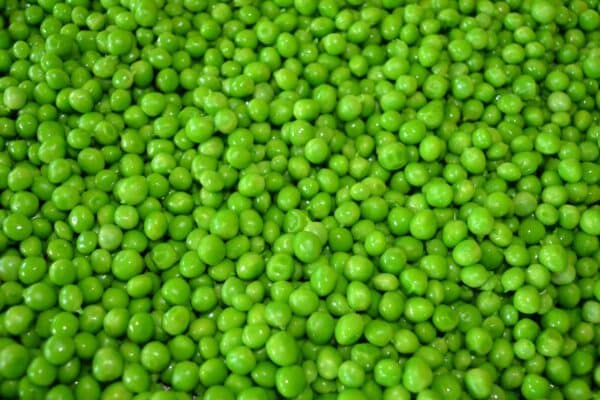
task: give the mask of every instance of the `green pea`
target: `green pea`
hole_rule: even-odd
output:
[[[335,329],[335,337],[337,342],[343,345],[347,345],[355,343],[359,340],[363,333],[364,327],[364,323],[361,316],[358,314],[351,313],[341,317],[336,324]]]
[[[432,384],[433,376],[430,368],[424,360],[418,357],[410,357],[404,365],[403,372],[402,383],[405,388],[411,392],[416,393],[420,392]]]
[[[513,304],[520,312],[530,314],[534,313],[538,311],[540,306],[540,297],[538,291],[534,287],[526,285],[518,289],[515,293],[513,300]]]
[[[473,397],[478,398],[487,398],[491,394],[492,388],[492,378],[487,370],[480,368],[474,368],[467,371],[465,375],[465,381],[466,387],[468,391]]]
[[[292,366],[288,366],[279,368],[276,373],[275,378],[275,382],[277,390],[283,397],[290,398],[300,395],[306,386],[306,380],[304,370],[299,366],[296,365]]]
[[[167,347],[159,342],[154,341],[146,344],[142,349],[140,357],[141,365],[149,371],[156,373],[161,372],[165,368],[166,368],[170,360],[170,355]]]
[[[26,348],[20,344],[14,343],[10,343],[5,345],[0,352],[0,370],[4,379],[16,379],[24,375],[28,367],[30,357]]]
[[[202,238],[198,248],[198,253],[200,257],[201,261],[209,265],[213,266],[217,264],[222,261],[225,255],[225,248],[224,244],[221,239],[213,235],[208,235]]]
[[[293,338],[285,331],[281,331],[271,336],[266,344],[266,348],[269,359],[279,366],[290,366],[294,364],[298,357],[298,346]]]

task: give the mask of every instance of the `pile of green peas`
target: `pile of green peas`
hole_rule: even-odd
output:
[[[0,398],[35,400],[278,400],[461,400],[465,399],[600,400],[600,1],[591,0],[0,0]]]

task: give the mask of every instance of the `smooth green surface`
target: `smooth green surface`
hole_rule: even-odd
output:
[[[202,400],[353,400],[554,399],[595,400],[600,389],[600,205],[600,6],[597,0],[321,0],[216,1],[212,0],[0,0],[0,399]]]

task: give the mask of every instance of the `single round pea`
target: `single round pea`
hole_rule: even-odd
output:
[[[467,371],[465,375],[465,384],[468,391],[472,396],[479,399],[488,398],[492,391],[492,387],[493,383],[492,378],[487,370],[480,368],[474,368]]]
[[[430,386],[433,380],[433,375],[430,367],[424,360],[418,357],[411,357],[404,363],[402,382],[404,387],[412,393],[418,393]]]
[[[295,340],[285,331],[281,331],[271,336],[267,342],[265,347],[269,358],[271,361],[280,366],[292,366],[296,361],[299,354],[298,346]]]
[[[304,370],[299,365],[293,365],[279,368],[276,373],[275,378],[275,382],[277,390],[280,394],[286,398],[292,398],[301,394],[306,386],[306,379]]]

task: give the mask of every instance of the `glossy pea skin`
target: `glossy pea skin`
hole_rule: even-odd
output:
[[[282,331],[270,337],[266,344],[267,354],[272,361],[278,365],[283,366],[288,366],[293,364],[296,362],[298,355],[298,349],[293,338],[287,333]]]
[[[402,383],[410,392],[417,393],[428,387],[432,381],[432,373],[430,368],[424,360],[418,357],[409,358],[404,366],[403,378]]]
[[[361,337],[363,329],[363,324],[362,317],[357,314],[347,314],[338,320],[335,329],[335,336],[338,343],[347,345],[355,343]]]
[[[600,19],[595,2],[474,2],[357,2],[284,0],[235,4],[185,0],[179,2],[103,0],[99,2],[41,0],[36,3],[0,2],[0,174],[0,398],[214,399],[397,399],[522,398],[592,399],[600,374],[594,364],[600,323],[598,169],[600,131],[596,125],[600,52],[595,46]]]

